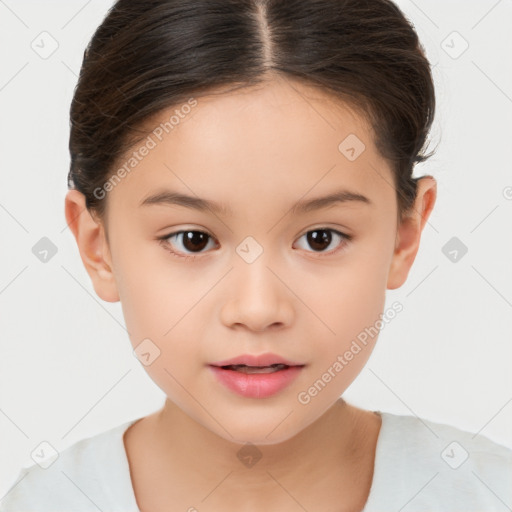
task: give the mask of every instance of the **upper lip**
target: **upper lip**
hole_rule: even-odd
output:
[[[229,359],[210,363],[210,365],[219,367],[224,366],[235,365],[258,366],[264,367],[265,366],[269,366],[273,364],[283,364],[289,366],[305,366],[301,363],[292,361],[272,353],[265,353],[259,355],[245,354]]]

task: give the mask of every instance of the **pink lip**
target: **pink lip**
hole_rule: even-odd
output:
[[[284,389],[297,377],[305,364],[291,361],[271,353],[264,353],[266,354],[256,355],[245,354],[234,358],[216,362],[209,365],[210,368],[221,383],[231,390],[245,397],[252,398],[265,398],[273,395]],[[248,374],[228,369],[222,368],[223,366],[236,365],[258,366],[262,367],[274,364],[282,364],[288,366],[287,368],[270,373],[260,373]]]
[[[231,390],[247,398],[265,398],[274,395],[289,385],[298,375],[303,367],[301,366],[291,366],[285,369],[270,373],[247,374],[211,365],[209,367],[222,384],[223,384]]]
[[[284,364],[288,366],[304,366],[304,363],[290,361],[278,355],[271,353],[266,353],[258,355],[244,354],[233,358],[217,362],[210,363],[210,365],[219,367],[223,366],[240,364],[244,364],[248,366],[269,366],[273,364]]]

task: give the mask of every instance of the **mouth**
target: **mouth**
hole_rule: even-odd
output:
[[[246,374],[264,374],[273,373],[290,368],[290,366],[285,364],[277,363],[266,366],[251,366],[243,364],[232,365],[228,365],[220,366],[223,370],[229,370],[238,372]]]
[[[246,398],[267,398],[277,394],[289,386],[300,374],[305,365],[303,364],[293,365],[282,363],[273,363],[265,365],[252,365],[241,363],[234,364],[208,365],[214,375],[217,382],[223,385],[228,390]]]

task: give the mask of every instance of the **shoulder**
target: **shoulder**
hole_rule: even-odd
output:
[[[43,458],[42,462],[21,468],[14,483],[0,502],[0,512],[36,512],[55,511],[57,507],[80,512],[100,509],[106,512],[111,504],[119,504],[118,500],[125,496],[128,504],[129,503],[131,484],[128,464],[123,442],[123,435],[127,428],[137,420],[133,420],[77,442],[51,458]],[[122,510],[133,510],[126,508]]]
[[[453,426],[414,416],[404,416],[381,412],[382,422],[376,453],[373,491],[388,500],[391,506],[403,507],[408,503],[407,510],[465,511],[480,510],[492,511],[505,510],[512,505],[512,450],[493,441],[483,435],[469,432]]]

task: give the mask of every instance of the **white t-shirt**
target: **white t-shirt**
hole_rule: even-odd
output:
[[[512,450],[496,443],[481,435],[474,435],[451,426],[432,422],[418,417],[379,412],[382,422],[377,444],[373,480],[368,500],[362,512],[503,512],[512,509]],[[62,451],[54,462],[45,470],[38,464],[22,468],[15,482],[0,502],[0,512],[139,512],[131,481],[128,461],[123,441],[123,434],[138,418],[76,443]]]

